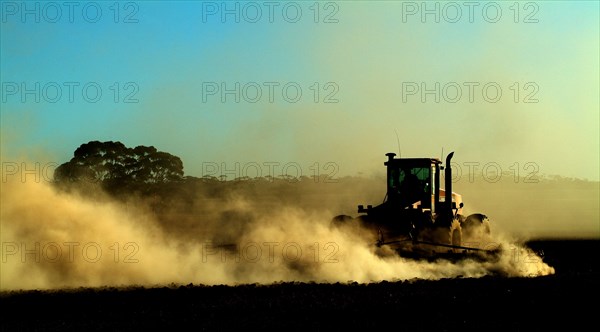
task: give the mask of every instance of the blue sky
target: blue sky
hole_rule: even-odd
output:
[[[478,2],[470,23],[466,6],[457,3],[463,15],[454,24],[455,8],[439,1],[439,24],[432,13],[421,18],[422,2],[378,1],[316,2],[288,1],[272,7],[269,2],[146,1],[120,2],[118,15],[112,2],[78,2],[70,23],[65,3],[59,2],[63,14],[54,24],[55,8],[44,2],[2,2],[0,64],[2,87],[1,122],[3,160],[22,158],[63,163],[80,144],[93,140],[118,140],[129,146],[152,145],[181,157],[188,175],[202,176],[202,163],[297,162],[306,174],[310,164],[336,162],[341,176],[379,171],[386,152],[397,150],[396,130],[405,156],[438,156],[441,149],[456,151],[455,162],[496,162],[508,171],[509,165],[535,162],[542,173],[599,180],[599,3],[595,1],[518,1],[518,18],[514,1]],[[407,83],[432,89],[438,81],[440,102],[431,94],[403,95]],[[207,94],[203,87],[234,88],[239,83],[239,104],[233,94]],[[484,100],[482,86],[501,87],[502,94],[495,103]],[[94,97],[94,87],[100,86],[103,95],[94,103],[84,100],[81,89],[92,82],[88,97]],[[23,95],[22,86],[32,90],[39,83],[39,104],[34,93]],[[235,14],[221,16],[223,8],[236,9],[241,22],[235,22]],[[283,87],[287,85],[287,99],[294,99],[297,86],[303,91],[295,103],[284,98]],[[40,22],[35,22],[35,14],[22,15],[23,9],[35,10],[38,3]],[[463,89],[459,102],[448,102],[455,94],[456,85]],[[467,100],[468,84],[474,84],[474,102]],[[62,94],[54,103],[54,84],[60,86]],[[74,101],[68,99],[68,84],[74,87]],[[268,99],[270,85],[274,90],[273,103]],[[253,22],[256,8],[263,14]],[[410,16],[406,10],[418,8],[418,12]],[[260,99],[256,94],[256,85],[262,89]],[[269,8],[273,8],[272,23],[269,19]],[[436,1],[424,4],[434,9]],[[503,12],[496,18],[496,7]]]

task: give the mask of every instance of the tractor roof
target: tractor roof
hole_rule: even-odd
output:
[[[383,164],[386,166],[402,165],[405,166],[419,166],[435,164],[440,164],[442,163],[439,159],[435,158],[393,158],[395,154],[391,154],[387,154],[389,159]]]

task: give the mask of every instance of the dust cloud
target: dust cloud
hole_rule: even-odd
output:
[[[270,283],[282,281],[348,282],[374,282],[382,280],[433,279],[460,277],[479,277],[492,274],[507,276],[536,276],[554,273],[554,269],[543,262],[541,257],[527,248],[497,236],[486,240],[505,248],[499,260],[492,262],[464,261],[460,263],[444,262],[417,262],[389,254],[389,248],[374,246],[375,236],[355,225],[348,227],[330,227],[331,218],[340,212],[341,205],[355,207],[356,191],[366,196],[380,194],[378,184],[370,191],[368,181],[351,181],[353,190],[341,184],[312,183],[303,185],[283,181],[258,185],[256,181],[238,182],[225,189],[199,189],[185,195],[186,204],[180,196],[158,205],[151,198],[134,196],[119,200],[110,197],[92,185],[78,190],[64,191],[47,182],[21,181],[15,178],[2,183],[1,193],[1,254],[0,289],[50,289],[80,287],[181,284],[213,284]],[[201,184],[194,188],[206,188]]]

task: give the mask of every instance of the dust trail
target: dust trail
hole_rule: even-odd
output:
[[[177,283],[229,284],[292,281],[342,282],[353,281],[364,282],[418,278],[436,279],[459,276],[478,277],[494,273],[510,276],[549,275],[555,271],[548,266],[534,253],[504,240],[494,239],[508,249],[499,261],[491,263],[468,261],[457,264],[448,262],[436,263],[416,262],[385,254],[385,248],[376,248],[360,228],[350,229],[332,228],[329,223],[334,212],[321,209],[306,209],[298,202],[268,202],[264,198],[227,191],[214,195],[199,192],[193,199],[194,210],[184,214],[174,201],[170,208],[157,215],[147,201],[133,197],[125,202],[118,202],[98,192],[94,197],[58,191],[51,184],[10,180],[2,184],[0,224],[1,254],[0,289],[38,289],[90,286],[149,285]]]

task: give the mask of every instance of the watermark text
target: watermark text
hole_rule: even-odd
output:
[[[83,261],[89,263],[97,263],[103,258],[116,263],[138,263],[139,259],[136,256],[140,249],[139,245],[135,242],[129,242],[123,243],[115,242],[108,245],[104,246],[97,242],[87,242],[83,243],[75,241],[59,242],[50,241],[48,242],[36,242],[32,243],[20,242],[2,242],[1,247],[1,255],[2,263],[7,263],[13,260],[22,263],[32,262],[41,263],[72,263],[76,261]]]
[[[67,1],[63,2],[49,1],[3,1],[1,5],[1,17],[2,23],[98,23],[103,21],[117,23],[125,23],[130,24],[139,22],[139,6],[137,2],[129,1],[100,2],[88,1]]]
[[[327,162],[323,163],[315,162],[306,167],[297,162],[289,162],[283,163],[273,161],[269,162],[247,162],[243,163],[237,162],[230,163],[202,162],[202,178],[207,179],[217,179],[223,181],[228,180],[246,180],[263,178],[271,182],[278,178],[291,182],[296,182],[303,178],[308,174],[316,182],[334,183],[338,181],[336,177],[339,171],[339,165],[334,162]]]
[[[101,101],[107,101],[115,103],[137,103],[140,101],[135,97],[139,91],[139,87],[137,83],[133,82],[113,82],[109,84],[103,84],[96,82],[79,82],[75,81],[65,82],[24,82],[6,81],[1,84],[1,96],[2,103],[12,102],[23,103],[53,103],[64,102],[73,103],[78,102],[93,103],[97,103]]]

